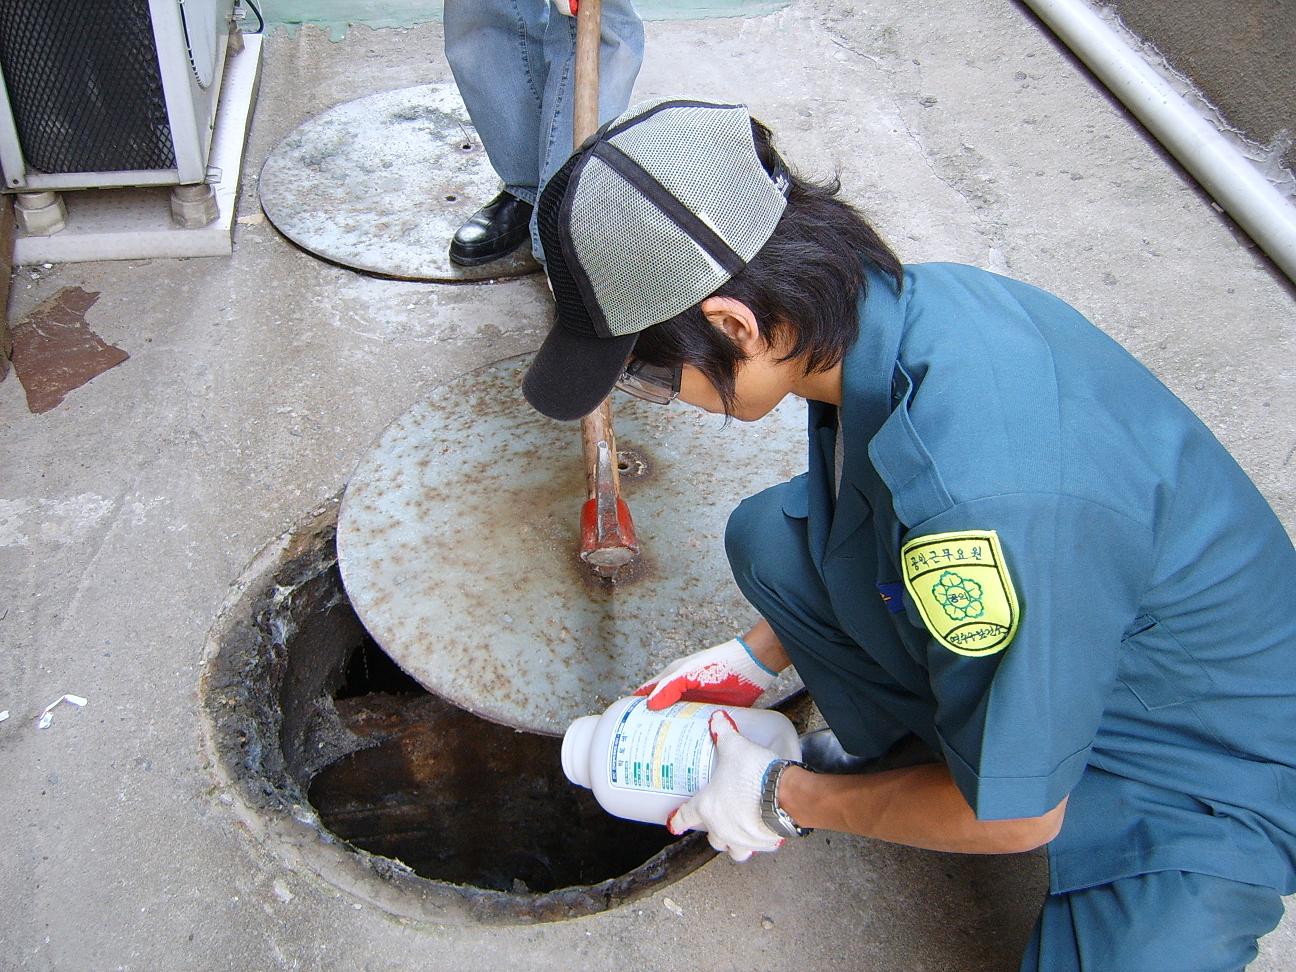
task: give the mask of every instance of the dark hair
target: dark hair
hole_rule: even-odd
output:
[[[841,185],[837,178],[821,183],[808,181],[791,172],[787,206],[770,239],[747,265],[712,295],[732,298],[748,306],[759,321],[767,344],[786,341],[787,350],[780,361],[803,357],[806,375],[827,371],[841,361],[859,336],[857,302],[867,288],[866,269],[870,264],[894,280],[898,291],[902,285],[902,264],[857,210],[836,197]],[[721,331],[707,321],[698,305],[639,333],[633,356],[650,364],[665,366],[688,364],[699,370],[719,392],[726,414],[732,414],[736,401],[736,373],[746,355]],[[753,119],[752,128],[758,155],[767,171],[774,172],[777,157],[768,128]]]

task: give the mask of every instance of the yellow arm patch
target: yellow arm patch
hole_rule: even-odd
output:
[[[992,655],[1005,649],[1016,633],[1020,615],[1017,598],[996,531],[969,531],[928,535],[911,540],[902,546],[901,557],[905,587],[929,631],[940,644],[957,654],[968,656]]]

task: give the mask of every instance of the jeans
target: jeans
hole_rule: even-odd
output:
[[[534,204],[547,179],[571,156],[572,144],[576,19],[551,10],[548,0],[445,0],[444,22],[445,52],[461,95],[493,167],[509,193]],[[631,0],[603,0],[601,22],[599,114],[600,124],[624,112],[643,59],[644,28]],[[534,212],[531,221],[532,249],[538,259],[543,259]]]

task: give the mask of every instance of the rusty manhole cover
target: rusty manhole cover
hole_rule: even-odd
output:
[[[298,246],[328,261],[384,277],[439,282],[469,282],[509,278],[540,270],[525,244],[506,258],[468,269],[450,263],[447,248],[455,230],[502,188],[453,83],[439,83],[389,91],[339,105],[303,123],[280,142],[266,160],[258,182],[262,208],[275,227]]]
[[[758,426],[731,422],[683,406],[659,407],[618,394],[614,406],[624,494],[636,523],[642,558],[611,582],[598,580],[577,557],[579,514],[586,490],[577,424],[548,421],[525,404],[519,386],[530,355],[502,360],[442,386],[391,425],[354,473],[343,498],[337,542],[344,585],[360,619],[382,648],[426,688],[483,718],[537,733],[560,735],[575,718],[601,711],[673,659],[744,632],[758,618],[732,579],[722,539],[730,510],[744,497],[805,469],[805,404],[789,399]],[[765,695],[764,705],[788,698],[801,684],[788,673]]]

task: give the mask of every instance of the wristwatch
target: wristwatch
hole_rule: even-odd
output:
[[[806,836],[812,832],[812,828],[804,828],[797,825],[789,814],[778,804],[778,787],[784,772],[790,765],[808,769],[805,764],[799,761],[779,758],[771,761],[762,778],[760,803],[762,819],[766,826],[775,833],[785,838]]]

